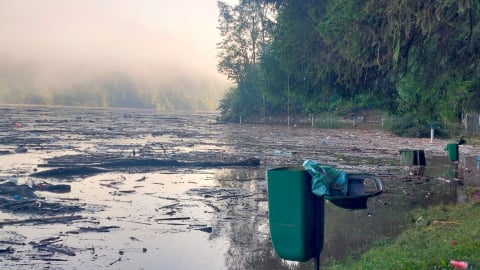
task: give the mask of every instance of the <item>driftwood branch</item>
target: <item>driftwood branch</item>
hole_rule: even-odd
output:
[[[163,218],[155,219],[155,221],[171,221],[186,220],[190,219],[190,217],[174,217],[170,218]]]
[[[42,218],[34,218],[28,219],[16,220],[0,221],[0,226],[21,224],[36,223],[59,223],[71,221],[76,220],[83,219],[83,217],[79,215],[74,215],[76,216],[58,216]]]
[[[58,177],[89,176],[114,170],[119,168],[138,167],[199,167],[203,168],[214,167],[239,167],[260,166],[260,160],[256,157],[252,157],[244,160],[228,162],[218,161],[183,162],[176,160],[148,159],[141,159],[131,158],[109,162],[96,163],[95,165],[89,166],[76,166],[61,168],[57,168],[33,173],[29,176],[41,178]]]

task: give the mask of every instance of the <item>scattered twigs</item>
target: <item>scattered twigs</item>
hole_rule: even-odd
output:
[[[29,243],[32,244],[34,248],[39,248],[45,246],[61,241],[60,237],[53,237],[45,239],[42,240],[38,243],[32,241],[32,242]]]
[[[39,243],[32,241],[30,243],[33,247],[43,251],[45,251],[53,253],[58,253],[63,254],[69,256],[74,256],[76,255],[75,251],[71,248],[60,244],[54,244],[61,241],[60,237],[52,237],[40,241]]]
[[[168,208],[172,208],[179,205],[178,201],[177,203],[167,205],[163,206],[160,207],[156,209],[157,211],[163,209]]]
[[[121,261],[121,257],[118,258],[118,259],[109,264],[111,266],[116,263]]]
[[[63,254],[69,256],[76,256],[76,254],[74,250],[68,247],[66,247],[62,245],[57,245],[51,244],[53,245],[50,245],[39,247],[40,250],[42,250],[54,253],[58,253]]]

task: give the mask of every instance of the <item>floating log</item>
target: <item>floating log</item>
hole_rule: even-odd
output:
[[[228,162],[214,161],[186,162],[175,160],[149,159],[138,159],[132,158],[121,160],[117,160],[110,162],[97,163],[95,166],[78,166],[59,168],[32,173],[30,176],[39,178],[56,177],[90,176],[101,173],[109,172],[113,169],[133,167],[208,167],[233,167],[260,166],[260,159],[256,157],[252,157],[244,160]]]
[[[103,168],[126,167],[224,167],[247,166],[260,166],[260,159],[254,157],[239,161],[227,162],[211,161],[189,162],[183,162],[176,160],[147,159],[128,159],[98,164],[97,166]]]
[[[89,176],[101,173],[107,172],[109,171],[102,168],[93,167],[89,166],[75,166],[73,167],[59,168],[42,171],[33,173],[29,176],[40,178],[56,177],[60,177]]]
[[[116,229],[121,228],[118,226],[103,226],[99,227],[81,227],[77,230],[73,231],[69,231],[66,233],[77,234],[85,232],[110,232],[111,229]]]
[[[0,223],[0,227],[6,225],[26,224],[31,223],[59,223],[71,221],[76,220],[83,219],[83,217],[79,215],[75,215],[77,216],[57,216],[42,218],[33,218],[29,219],[15,220],[1,221]]]

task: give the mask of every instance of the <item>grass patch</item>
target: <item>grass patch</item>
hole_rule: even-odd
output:
[[[352,123],[350,122],[341,121],[333,114],[322,114],[324,115],[317,116],[314,121],[313,125],[315,128],[324,129],[339,129],[348,127],[352,127]]]
[[[404,233],[391,243],[379,243],[364,254],[357,260],[348,260],[344,263],[334,263],[325,269],[335,270],[352,269],[430,269],[453,269],[450,265],[450,260],[465,261],[469,263],[468,269],[480,269],[480,203],[451,206],[440,206],[424,210],[418,210],[411,214],[411,222]]]

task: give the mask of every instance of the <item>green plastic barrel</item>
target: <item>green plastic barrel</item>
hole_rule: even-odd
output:
[[[408,165],[419,165],[423,166],[426,165],[426,162],[424,150],[412,149],[400,149],[399,151],[401,155],[401,159],[403,164]]]
[[[400,151],[402,163],[403,163],[406,165],[414,165],[414,151],[411,149],[401,149]]]
[[[270,231],[273,245],[276,253],[283,259],[295,261],[306,261],[319,254],[323,246],[324,216],[324,201],[323,197],[316,197],[311,191],[311,176],[302,168],[288,167],[267,170],[269,215]]]
[[[445,148],[446,151],[448,151],[448,156],[450,161],[458,161],[458,144],[456,143],[448,143]]]

